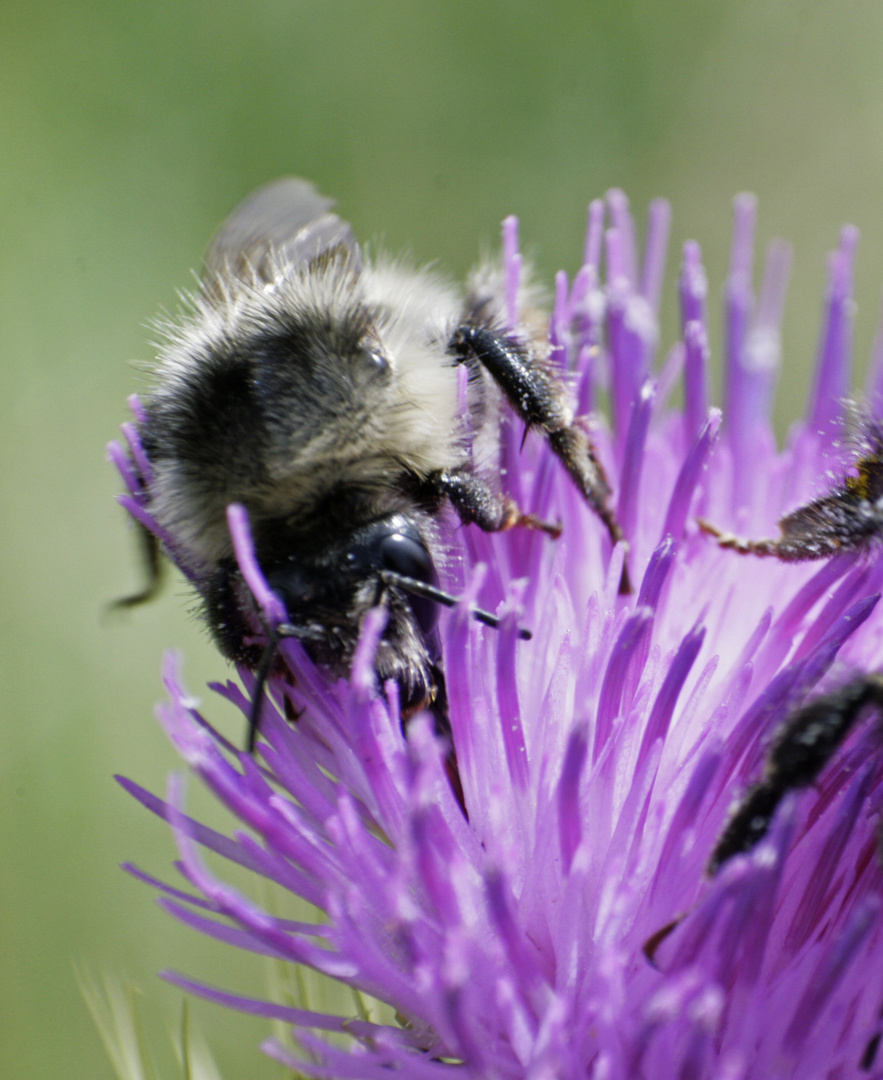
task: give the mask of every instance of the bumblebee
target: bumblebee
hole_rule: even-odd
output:
[[[247,198],[218,229],[207,250],[200,284],[187,315],[162,327],[164,339],[137,429],[151,476],[143,478],[143,505],[196,585],[208,627],[225,656],[260,672],[259,691],[272,665],[275,638],[281,633],[299,638],[315,662],[337,677],[348,674],[364,614],[381,603],[388,617],[375,659],[377,679],[398,684],[403,716],[430,707],[444,729],[445,696],[436,623],[440,604],[454,599],[439,589],[437,569],[446,555],[438,520],[447,506],[464,522],[492,532],[523,525],[555,534],[558,527],[526,513],[504,494],[500,465],[500,430],[505,410],[542,434],[615,543],[624,539],[610,505],[610,488],[586,433],[574,419],[564,379],[545,362],[542,346],[504,324],[499,274],[485,267],[473,274],[464,296],[433,272],[412,270],[388,258],[368,259],[328,199],[303,179],[283,178]],[[282,628],[265,628],[235,558],[225,511],[235,502],[247,509],[258,565],[288,614]],[[125,604],[138,603],[154,594],[159,574],[158,539],[145,535],[149,585]],[[258,719],[258,700],[248,741],[253,747]]]

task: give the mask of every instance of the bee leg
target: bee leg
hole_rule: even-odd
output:
[[[434,493],[447,498],[464,524],[477,524],[483,531],[492,532],[505,531],[516,526],[541,530],[556,538],[561,534],[561,528],[558,524],[546,522],[534,515],[523,513],[512,498],[497,495],[482,478],[465,471],[440,471],[433,474],[428,481]]]
[[[780,783],[764,781],[750,788],[728,820],[723,832],[719,837],[707,866],[708,876],[714,876],[724,864],[737,854],[745,854],[754,848],[768,832],[775,812],[788,789]]]
[[[274,631],[265,647],[255,671],[255,684],[252,694],[252,701],[249,713],[246,741],[246,749],[248,754],[254,754],[258,732],[260,728],[261,710],[266,694],[266,688],[277,656],[280,638],[279,634]]]
[[[114,600],[110,606],[112,610],[125,609],[136,606],[154,599],[159,591],[163,580],[163,565],[160,555],[160,544],[155,535],[139,523],[136,523],[141,560],[145,570],[147,580],[143,589],[137,593]]]
[[[761,557],[772,556],[783,558],[779,549],[779,541],[771,538],[754,541],[738,537],[734,534],[723,530],[702,518],[697,518],[696,522],[701,532],[716,539],[719,547],[735,551],[741,554],[750,554]]]
[[[431,671],[436,693],[429,707],[433,720],[436,734],[447,741],[449,748],[445,758],[445,772],[455,797],[468,822],[469,816],[466,806],[462,783],[459,772],[448,708],[447,692],[443,671],[437,663],[432,663]]]
[[[860,676],[845,685],[807,703],[789,715],[777,732],[767,756],[763,778],[749,789],[731,816],[716,844],[707,868],[710,877],[715,875],[724,863],[736,855],[751,851],[767,834],[777,807],[787,793],[812,785],[846,738],[862,711],[869,706],[883,713],[883,676],[870,674]]]
[[[222,559],[213,575],[202,584],[207,620],[217,646],[228,659],[253,671],[255,678],[247,725],[246,749],[249,754],[254,753],[268,683],[271,677],[281,676],[293,684],[295,679],[280,660],[279,644],[287,635],[287,623],[274,627],[267,626],[254,608],[254,624],[245,615],[250,593],[239,568],[233,559]],[[300,716],[286,697],[284,704],[285,718],[294,723]]]
[[[466,322],[455,331],[449,342],[449,350],[459,363],[476,358],[500,387],[515,412],[527,426],[536,428],[544,433],[553,451],[565,467],[585,500],[606,527],[612,543],[625,542],[625,537],[610,504],[610,487],[603,469],[585,432],[572,422],[566,405],[562,383],[547,366],[536,360],[524,346],[513,337],[502,334],[485,326]],[[626,593],[632,591],[624,568],[619,592]]]
[[[696,519],[701,532],[716,538],[719,546],[741,553],[762,557],[773,556],[784,562],[816,560],[831,557],[837,554],[869,546],[880,533],[879,513],[868,500],[857,498],[847,489],[837,489],[832,494],[803,505],[779,520],[780,538],[754,540],[744,539],[723,530],[703,519]]]

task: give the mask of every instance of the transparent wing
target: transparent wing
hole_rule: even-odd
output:
[[[271,267],[281,262],[296,266],[305,265],[326,253],[339,249],[346,254],[353,269],[360,270],[361,263],[359,247],[348,224],[331,211],[335,201],[320,194],[312,184],[300,178],[286,177],[259,188],[238,205],[217,230],[208,247],[204,261],[204,275],[207,280],[213,277],[270,277]]]

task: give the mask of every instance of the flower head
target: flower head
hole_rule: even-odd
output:
[[[269,1042],[266,1051],[302,1073],[339,1077],[448,1077],[454,1062],[469,1077],[836,1077],[873,1071],[883,997],[883,883],[876,828],[883,776],[878,724],[858,722],[810,788],[786,791],[761,840],[710,874],[707,867],[734,801],[761,777],[772,734],[800,703],[850,677],[883,668],[883,635],[875,615],[883,574],[876,547],[816,563],[786,564],[726,551],[698,529],[697,517],[747,536],[770,536],[780,516],[830,489],[830,474],[847,471],[852,451],[840,424],[850,379],[851,264],[857,234],[846,228],[832,261],[815,382],[806,417],[777,452],[768,414],[779,367],[779,325],[790,258],[785,244],[772,245],[757,301],[752,294],[753,199],[737,199],[732,260],[725,295],[725,413],[709,406],[706,282],[697,244],[685,245],[679,284],[683,336],[657,366],[657,313],[668,226],[667,204],[653,204],[642,261],[625,197],[613,192],[606,206],[591,204],[585,264],[572,283],[559,274],[550,328],[551,360],[572,373],[581,413],[610,398],[611,427],[593,427],[593,439],[615,489],[634,595],[618,593],[625,546],[614,547],[542,440],[505,427],[504,466],[508,490],[529,512],[564,523],[560,540],[522,530],[490,536],[472,527],[450,532],[446,587],[463,599],[440,623],[451,727],[467,818],[445,773],[445,748],[426,715],[402,723],[394,684],[378,695],[371,664],[385,616],[377,609],[365,620],[350,679],[331,685],[292,638],[279,645],[290,678],[271,677],[257,757],[240,754],[217,733],[186,694],[174,658],[167,659],[161,722],[188,765],[242,823],[245,831],[224,837],[187,817],[178,780],[163,801],[124,779],[135,796],[169,821],[179,842],[186,892],[156,882],[173,916],[223,942],[317,970],[393,1006],[397,1022],[385,1024],[251,1000],[168,975],[204,997],[292,1024],[301,1054]],[[208,872],[199,850],[205,848],[307,900],[322,914],[313,922],[292,922],[269,912]],[[137,518],[152,529],[142,490],[148,467],[129,428],[130,454],[115,449]],[[233,520],[243,572],[271,622],[274,599],[248,562],[245,523]],[[510,223],[506,242],[510,309],[518,294],[518,246]],[[477,625],[468,615],[472,603],[503,615],[499,631]],[[873,406],[883,392],[883,348],[866,395]],[[249,712],[248,696],[230,682],[216,690]],[[683,409],[668,403],[682,382]],[[175,537],[159,537],[174,557]]]

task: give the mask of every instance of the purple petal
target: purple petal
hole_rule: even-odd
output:
[[[655,199],[650,206],[640,291],[648,303],[655,317],[658,312],[661,289],[663,280],[671,219],[671,208],[669,202],[663,199]]]
[[[247,513],[244,507],[238,504],[230,504],[227,509],[227,521],[238,565],[248,586],[258,605],[271,625],[277,625],[286,621],[287,615],[284,606],[277,596],[270,589],[256,560]]]
[[[817,357],[815,379],[808,411],[810,429],[815,432],[826,432],[838,417],[849,386],[852,339],[852,271],[859,233],[853,226],[845,226],[842,231],[838,250],[832,254],[829,263],[829,277],[825,316]]]

